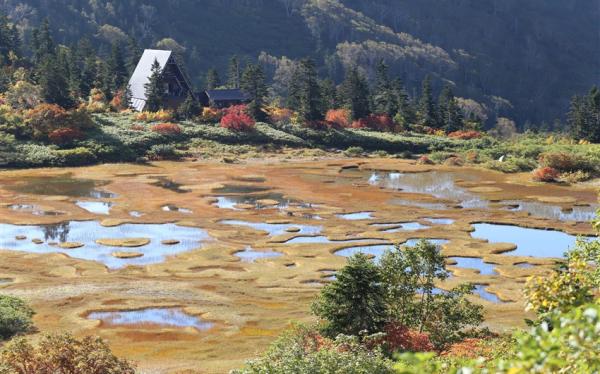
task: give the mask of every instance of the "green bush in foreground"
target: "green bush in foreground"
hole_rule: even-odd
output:
[[[8,339],[18,334],[28,332],[33,328],[32,319],[34,312],[22,299],[9,296],[0,295],[0,340]]]

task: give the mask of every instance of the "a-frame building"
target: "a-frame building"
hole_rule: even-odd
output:
[[[129,86],[131,93],[131,107],[137,111],[143,111],[146,105],[146,84],[149,83],[153,63],[156,61],[160,64],[164,82],[164,99],[163,104],[165,108],[176,109],[185,99],[189,93],[196,99],[189,80],[179,65],[172,51],[147,49],[144,52],[129,82]]]

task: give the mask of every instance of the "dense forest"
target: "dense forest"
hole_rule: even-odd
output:
[[[190,74],[198,88],[205,86],[207,69],[215,68],[224,76],[230,55],[237,54],[243,60],[260,60],[269,80],[281,78],[281,72],[290,61],[309,56],[316,61],[319,74],[338,83],[343,79],[345,68],[355,63],[373,80],[377,62],[383,57],[389,65],[391,73],[402,78],[409,93],[416,95],[426,75],[431,75],[434,88],[440,91],[445,83],[451,83],[457,96],[475,100],[487,108],[491,124],[498,117],[511,117],[523,128],[528,123],[552,123],[558,118],[564,120],[570,97],[586,91],[599,80],[600,40],[595,29],[600,10],[592,1],[539,1],[451,0],[442,1],[350,0],[341,1],[283,0],[228,1],[206,0],[199,3],[191,0],[167,1],[145,0],[130,1],[30,0],[2,0],[0,7],[16,25],[25,45],[30,43],[33,29],[48,16],[56,43],[73,46],[85,35],[100,55],[109,56],[114,43],[134,43],[140,48],[155,46],[179,50],[185,57]]]

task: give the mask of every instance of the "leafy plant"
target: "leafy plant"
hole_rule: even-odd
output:
[[[23,300],[10,296],[0,295],[0,339],[8,339],[18,334],[27,332],[31,330],[33,326],[32,319],[34,312]]]

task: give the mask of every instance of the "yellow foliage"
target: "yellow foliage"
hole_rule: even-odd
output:
[[[199,119],[201,122],[208,123],[215,123],[219,122],[222,116],[222,111],[216,108],[208,107],[204,107],[202,111],[202,113]]]
[[[548,137],[545,142],[547,145],[551,145],[554,144],[555,140],[554,136],[552,135]]]
[[[166,110],[160,110],[156,112],[142,112],[137,114],[135,118],[136,120],[146,122],[167,122],[173,120],[173,112]]]
[[[434,135],[437,136],[438,136],[442,137],[446,135],[445,131],[441,129],[438,129],[434,131]]]

